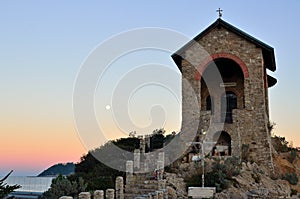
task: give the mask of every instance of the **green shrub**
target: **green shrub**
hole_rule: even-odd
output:
[[[298,182],[298,175],[297,177],[296,173],[286,173],[282,178],[283,180],[287,180],[291,185],[296,185]]]
[[[236,176],[240,174],[240,167],[241,167],[239,158],[235,157],[229,157],[231,158],[227,158],[224,163],[225,164],[225,168],[226,174],[229,178],[232,178],[232,176]]]
[[[289,153],[289,157],[288,155],[287,160],[291,163],[293,163],[297,156],[298,156],[298,152],[295,150],[291,150]]]
[[[234,157],[233,157],[226,159],[223,164],[218,162],[213,163],[212,167],[212,171],[209,172],[205,174],[205,186],[216,187],[217,192],[221,192],[223,190],[228,188],[230,184],[231,181],[233,180],[232,177],[238,175],[240,172],[240,168],[239,159]],[[187,187],[192,186],[202,186],[201,173],[196,175],[195,175],[186,180]]]
[[[226,174],[221,170],[215,170],[210,172],[205,175],[205,186],[212,187],[216,187],[217,192],[221,192],[223,190],[228,188],[229,184],[229,180],[227,178]]]
[[[52,181],[51,187],[45,192],[43,194],[42,198],[45,199],[53,199],[58,198],[62,196],[70,196],[75,197],[77,194],[86,190],[87,185],[81,177],[77,180],[79,181],[73,181],[69,180],[66,176],[60,175],[55,178]]]
[[[272,137],[272,144],[276,151],[282,153],[284,153],[289,151],[292,149],[288,146],[289,142],[285,139],[285,137],[278,136],[274,135],[276,136]]]

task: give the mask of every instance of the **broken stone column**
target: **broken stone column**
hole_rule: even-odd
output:
[[[163,191],[163,192],[164,197],[163,195],[164,199],[168,199],[168,192],[165,188]]]
[[[88,192],[81,192],[80,194],[79,192],[78,199],[91,199],[91,194]]]
[[[164,156],[164,152],[159,152],[158,157],[158,169],[164,169],[164,161],[165,163]]]
[[[140,169],[144,172],[148,172],[149,170],[149,163],[150,165],[148,158],[146,158],[143,163],[142,165],[144,165],[142,167],[144,168]]]
[[[146,146],[145,141],[143,137],[144,136],[138,136],[138,137],[140,140],[140,148],[141,152],[140,150],[142,156],[144,156],[145,152],[145,150]]]
[[[106,192],[106,199],[114,199],[115,192],[114,189],[107,189]]]
[[[116,188],[115,193],[116,191],[116,199],[124,199],[124,186],[123,177],[119,176],[116,178],[115,190]]]
[[[135,149],[134,152],[134,170],[139,170],[140,168],[140,150],[139,149]]]
[[[151,136],[149,135],[145,135],[145,143],[148,148],[149,150],[150,148],[151,140]]]
[[[164,152],[159,152],[158,157],[157,166],[158,174],[157,179],[161,180],[163,179],[164,167]]]
[[[133,161],[126,161],[126,185],[129,185],[131,183],[133,176]]]
[[[94,199],[104,199],[104,191],[102,190],[96,190],[94,193]]]
[[[156,198],[159,199],[164,199],[164,196],[163,191],[156,191]]]
[[[166,180],[164,180],[160,179],[159,181],[158,179],[158,188],[159,190],[163,190],[166,189]]]

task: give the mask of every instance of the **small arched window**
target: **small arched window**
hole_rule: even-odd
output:
[[[207,96],[206,101],[206,109],[207,111],[211,111],[211,114],[215,113],[214,112],[214,101],[212,96]]]
[[[216,144],[213,149],[213,155],[222,156],[231,156],[231,137],[227,132],[223,131],[214,133],[213,139],[216,143]]]
[[[222,121],[226,122],[227,123],[232,123],[232,110],[237,108],[237,98],[236,94],[230,91],[227,91],[226,93],[222,95],[221,104],[222,104],[221,106],[222,112],[221,117],[222,115]]]

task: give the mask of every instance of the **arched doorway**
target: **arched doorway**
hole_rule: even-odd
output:
[[[227,132],[223,131],[219,132],[216,132],[213,138],[216,143],[214,147],[213,148],[212,155],[215,156],[231,156],[231,137]]]
[[[232,116],[232,109],[243,109],[245,105],[244,100],[244,74],[242,69],[240,65],[233,60],[225,58],[217,58],[207,65],[206,69],[203,71],[201,81],[201,110],[211,111],[214,116],[214,121],[229,123],[233,123]]]

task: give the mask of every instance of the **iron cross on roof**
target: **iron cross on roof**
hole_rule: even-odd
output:
[[[219,13],[219,18],[223,17],[222,16],[222,11],[224,11],[219,8],[219,9],[215,11]]]

